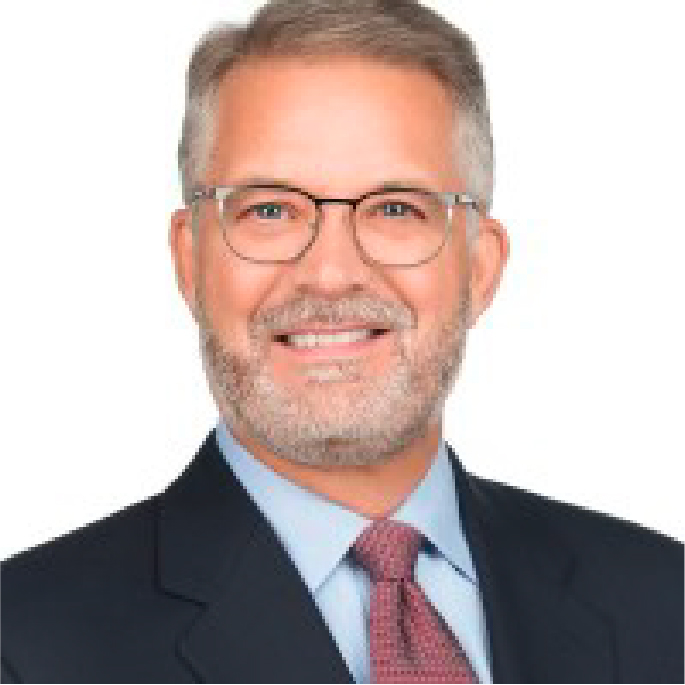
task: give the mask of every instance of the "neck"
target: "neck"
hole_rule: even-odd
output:
[[[323,467],[297,464],[279,457],[249,436],[247,432],[236,426],[230,428],[233,438],[255,457],[278,474],[297,484],[368,518],[383,518],[391,515],[395,512],[423,478],[432,464],[439,448],[441,435],[441,422],[430,425],[425,434],[384,463],[370,466]]]

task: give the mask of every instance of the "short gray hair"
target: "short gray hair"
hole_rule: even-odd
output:
[[[271,0],[255,14],[248,25],[220,24],[210,29],[202,38],[193,52],[187,72],[186,103],[178,159],[184,203],[191,204],[193,191],[204,176],[213,139],[213,114],[215,94],[225,74],[240,61],[254,57],[324,57],[344,56],[368,58],[392,65],[419,68],[437,77],[447,88],[455,105],[456,138],[454,151],[460,173],[469,185],[468,189],[486,210],[491,206],[493,185],[493,146],[488,104],[482,68],[471,40],[466,34],[435,12],[414,0]]]

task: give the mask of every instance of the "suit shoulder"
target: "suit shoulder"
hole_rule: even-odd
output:
[[[507,570],[507,574],[516,576],[522,587],[529,587],[525,602],[535,602],[538,589],[563,588],[563,603],[554,608],[567,607],[598,619],[612,636],[616,657],[623,672],[622,682],[669,682],[683,672],[683,545],[670,537],[628,521],[579,506],[558,501],[511,486],[468,476],[464,488],[478,517],[479,533],[485,537],[490,560]],[[541,595],[548,602],[550,594]]]
[[[37,597],[43,593],[53,591],[57,583],[63,590],[69,585],[76,587],[86,578],[115,570],[120,574],[126,561],[141,558],[139,552],[150,545],[153,533],[155,508],[158,494],[63,535],[12,556],[2,562],[3,605],[12,605],[15,601],[28,596]]]
[[[2,596],[1,611],[3,678],[25,682],[186,682],[188,674],[173,650],[168,649],[196,611],[196,604],[166,593],[158,578],[157,525],[161,495],[154,495],[91,524],[9,558],[2,565]]]
[[[577,551],[582,551],[585,555],[600,559],[608,556],[615,560],[630,560],[639,566],[648,565],[653,570],[656,564],[679,573],[682,581],[683,557],[683,544],[674,538],[627,520],[580,506],[560,501],[513,486],[469,475],[469,481],[475,496],[487,500],[488,508],[498,512],[499,517],[506,517],[509,528],[513,526],[534,538],[542,536],[549,541],[550,536]]]
[[[133,606],[149,603],[152,592],[151,576],[154,568],[154,538],[156,497],[152,497],[64,535],[15,555],[4,561],[1,568],[2,592],[1,616],[3,656],[6,668],[15,668],[27,682],[87,682],[75,673],[61,668],[88,643],[95,652],[107,643],[107,635],[116,630],[133,633],[135,628],[127,617],[134,616]],[[74,658],[73,664],[85,662]]]

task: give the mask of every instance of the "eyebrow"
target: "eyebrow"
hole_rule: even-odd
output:
[[[431,188],[423,181],[408,178],[402,179],[392,179],[386,180],[377,185],[365,190],[363,194],[374,192],[379,192],[396,188],[404,188],[420,190],[431,193],[439,192],[434,188]],[[287,179],[272,178],[259,176],[253,176],[239,179],[228,185],[235,186],[242,186],[261,185],[289,187],[315,195],[316,194]]]

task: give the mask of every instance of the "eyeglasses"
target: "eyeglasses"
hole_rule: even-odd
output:
[[[239,257],[255,263],[285,263],[298,260],[316,240],[322,221],[322,205],[326,203],[347,204],[353,208],[353,230],[355,243],[367,262],[396,267],[418,266],[434,258],[444,246],[456,220],[466,221],[465,212],[454,211],[462,207],[478,210],[479,204],[467,193],[433,192],[427,190],[397,186],[388,186],[353,199],[317,197],[301,189],[282,185],[258,185],[200,188],[193,193],[193,203],[203,199],[215,200],[226,245]]]

